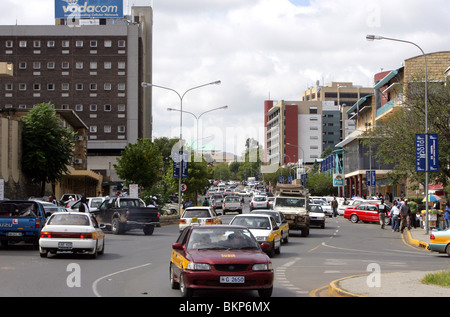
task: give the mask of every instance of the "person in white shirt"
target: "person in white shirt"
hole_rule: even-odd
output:
[[[393,223],[393,232],[399,231],[400,217],[400,210],[396,202],[394,202],[394,204],[391,210],[392,219]]]

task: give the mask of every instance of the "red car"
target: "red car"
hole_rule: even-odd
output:
[[[352,223],[356,223],[359,221],[379,223],[378,206],[376,203],[360,203],[360,204],[346,208],[344,212],[344,218],[349,219]]]
[[[246,227],[225,225],[202,226],[188,227],[183,230],[177,240],[173,245],[170,266],[170,284],[173,289],[179,288],[183,297],[192,296],[194,291],[202,289],[235,290],[257,290],[261,297],[270,297],[273,289],[274,272],[270,258],[261,250],[270,246],[266,243],[259,244],[251,233]]]

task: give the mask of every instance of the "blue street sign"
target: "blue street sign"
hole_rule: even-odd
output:
[[[285,179],[283,175],[280,175],[279,178],[278,182],[281,184],[284,184],[284,181]]]
[[[416,172],[426,172],[427,170],[430,172],[435,172],[439,170],[438,159],[438,134],[434,133],[428,133],[428,170],[426,164],[426,158],[425,133],[418,133],[415,138],[416,160]]]
[[[428,136],[428,143],[429,163],[429,171],[431,172],[435,172],[439,171],[438,156],[438,134],[434,133],[429,133]]]
[[[376,187],[376,171],[374,170],[370,171],[366,171],[366,186],[371,187]]]
[[[181,177],[183,178],[188,177],[188,158],[189,152],[185,151],[179,151],[179,156],[174,157],[173,160],[173,177],[179,178],[180,176],[180,164],[182,168],[181,171]]]

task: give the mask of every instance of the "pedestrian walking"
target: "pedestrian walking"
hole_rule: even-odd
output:
[[[408,200],[408,204],[410,208],[410,227],[418,228],[416,227],[420,226],[420,223],[418,221],[417,216],[417,212],[418,204],[413,200]]]
[[[444,217],[445,221],[446,229],[449,229],[450,227],[450,202],[447,202],[446,205],[445,214],[444,212]]]
[[[400,210],[397,205],[398,204],[394,204],[391,210],[392,219],[393,227],[393,232],[398,232],[399,230],[400,214]]]
[[[338,202],[337,201],[335,196],[331,203],[332,208],[333,212],[333,216],[336,217],[337,215]]]
[[[410,220],[409,222],[410,216],[410,208],[408,204],[407,203],[408,200],[406,199],[403,203],[400,208],[401,222],[401,226],[400,230],[402,234],[405,228],[408,228],[409,231],[410,229]]]
[[[202,206],[209,206],[209,204],[208,197],[205,197],[205,199],[202,203]]]
[[[84,212],[88,213],[90,212],[87,202],[85,195],[84,197],[83,195],[80,201],[79,212]]]
[[[384,229],[385,224],[386,210],[387,209],[385,203],[384,205],[384,200],[382,197],[380,204],[378,206],[379,219],[381,227],[381,229]]]

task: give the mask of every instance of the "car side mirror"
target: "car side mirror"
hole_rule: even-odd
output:
[[[184,250],[184,246],[180,243],[173,243],[172,246],[173,249],[176,250]]]

